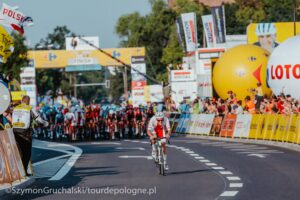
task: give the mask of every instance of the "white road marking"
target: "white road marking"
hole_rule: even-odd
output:
[[[218,170],[224,170],[224,168],[222,167],[212,167],[213,169]]]
[[[141,143],[145,144],[149,144],[151,142],[147,142],[143,141]]]
[[[200,144],[204,145],[214,145],[227,144],[226,142],[205,142]]]
[[[217,166],[217,164],[215,163],[204,163],[208,166]]]
[[[210,162],[212,161],[206,160],[198,160],[201,162],[206,163]]]
[[[241,152],[237,152],[235,153],[244,154],[254,154],[252,153],[261,154],[268,154],[279,153],[283,153],[283,152],[276,150],[266,150],[256,151],[252,151],[248,150],[250,151]]]
[[[229,187],[232,188],[239,188],[243,187],[243,183],[230,183]]]
[[[113,142],[93,142],[90,144],[101,145],[121,145],[121,143]]]
[[[137,143],[141,141],[132,140],[131,142]]]
[[[219,196],[224,197],[232,197],[236,195],[237,195],[238,191],[225,191]]]
[[[73,146],[65,144],[57,144],[58,148],[60,146],[66,146],[70,147],[74,149],[75,153],[72,153],[72,155],[64,165],[53,177],[49,179],[51,181],[60,180],[68,173],[82,153],[82,150],[80,148]]]
[[[230,148],[228,149],[233,148],[240,148],[249,147],[249,145],[245,144],[227,144],[229,145],[224,145],[221,147],[226,148]]]
[[[195,152],[193,151],[186,151],[187,154],[195,154]]]
[[[195,157],[195,159],[206,159],[204,157],[198,156],[200,157]]]
[[[119,158],[144,158],[150,160],[154,159],[151,157],[153,156],[136,156],[122,155],[124,156],[119,156]]]
[[[242,180],[238,177],[234,176],[228,176],[230,177],[225,177],[230,181]]]
[[[47,163],[48,162],[49,162],[63,158],[71,156],[71,154],[67,154],[67,155],[58,156],[56,157],[41,161],[37,162],[32,164],[32,166],[36,166]]]
[[[258,147],[256,148],[243,148],[229,149],[232,151],[251,151],[254,150],[252,151],[259,150],[271,150],[269,148],[263,147]]]
[[[139,150],[144,151],[145,149],[146,148],[138,147],[127,147],[129,148],[125,147],[118,147],[114,149],[123,150]]]
[[[228,171],[219,171],[220,174],[225,175],[232,175],[232,172]]]
[[[192,154],[189,154],[194,157],[199,157],[199,154],[194,154],[196,153]]]
[[[192,151],[190,149],[182,148],[180,149],[183,151]]]
[[[265,158],[267,156],[263,154],[250,154],[247,156],[255,156],[261,158]]]
[[[126,139],[123,141],[129,142],[127,141],[131,141]]]

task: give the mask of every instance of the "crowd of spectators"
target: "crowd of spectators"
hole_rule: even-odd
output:
[[[170,98],[166,100],[166,107],[168,111],[173,112],[200,114],[200,113],[220,115],[233,114],[248,114],[246,113],[255,114],[284,114],[288,115],[293,114],[300,114],[300,99],[296,99],[291,97],[291,95],[287,95],[281,94],[277,96],[274,95],[270,97],[258,95],[257,93],[252,96],[246,96],[243,100],[237,99],[236,95],[233,91],[228,91],[228,99],[224,100],[220,98],[197,98],[192,101],[184,100],[179,104],[181,105],[176,106],[174,101]]]

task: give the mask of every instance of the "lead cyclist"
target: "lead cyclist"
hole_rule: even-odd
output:
[[[147,129],[147,135],[149,136],[152,148],[152,156],[156,162],[158,158],[157,158],[156,152],[157,154],[157,147],[155,143],[156,143],[156,138],[161,139],[163,151],[163,157],[165,161],[165,166],[164,166],[166,170],[169,170],[169,168],[167,164],[167,160],[166,143],[166,139],[169,139],[171,135],[171,131],[169,119],[168,118],[164,116],[163,112],[157,112],[150,120]]]

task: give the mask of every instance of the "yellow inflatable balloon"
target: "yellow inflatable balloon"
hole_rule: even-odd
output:
[[[237,94],[237,98],[242,101],[247,96],[253,96],[253,92],[252,94],[250,89],[257,88],[257,83],[261,83],[263,92],[264,94],[269,95],[271,94],[271,90],[267,87],[266,78],[267,80],[266,70],[268,59],[270,53],[262,48],[257,46],[251,45],[240,45],[230,49],[223,54],[219,59],[215,65],[213,71],[213,84],[216,91],[219,96],[223,99],[229,98],[228,97],[227,91],[232,91]]]

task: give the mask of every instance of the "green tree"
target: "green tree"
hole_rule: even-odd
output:
[[[12,72],[15,78],[18,79],[21,71],[21,68],[27,66],[28,64],[27,53],[28,49],[26,45],[25,44],[26,39],[22,36],[21,35],[14,32],[12,32],[11,35],[14,41],[14,51],[12,54],[8,59],[6,63],[1,63],[0,66],[0,73],[8,74],[6,73],[11,72]]]
[[[121,47],[129,47],[144,46],[146,49],[147,55],[146,59],[147,63],[147,73],[148,75],[156,77],[158,74],[166,72],[166,68],[161,61],[163,53],[163,49],[168,46],[169,37],[171,33],[171,28],[175,21],[176,17],[176,13],[172,10],[168,8],[164,1],[160,0],[155,1],[150,1],[152,7],[152,11],[148,15],[144,16],[140,16],[138,13],[134,13],[120,17],[117,23],[116,28],[116,33],[122,38]]]

